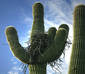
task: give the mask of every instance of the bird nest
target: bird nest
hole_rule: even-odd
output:
[[[38,34],[33,36],[32,36],[30,44],[28,48],[28,53],[29,53],[31,57],[35,57],[39,55],[43,55],[44,52],[48,46],[48,42],[49,44],[48,39],[48,35],[46,34]]]

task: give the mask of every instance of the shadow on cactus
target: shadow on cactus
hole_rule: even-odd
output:
[[[15,56],[21,61],[26,64],[28,64],[29,70],[29,74],[46,74],[46,68],[47,64],[52,62],[59,58],[61,55],[63,51],[64,50],[68,35],[69,29],[69,28],[66,24],[62,24],[57,31],[55,27],[51,27],[48,31],[48,33],[45,33],[44,26],[44,8],[42,4],[40,3],[35,3],[33,6],[33,22],[31,34],[30,39],[30,45],[28,46],[26,50],[20,45],[18,38],[16,29],[14,27],[10,26],[6,28],[6,35],[8,43],[14,56]]]

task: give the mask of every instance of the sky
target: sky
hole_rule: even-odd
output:
[[[72,29],[73,23],[73,11],[75,6],[79,4],[85,4],[85,0],[0,0],[0,52],[1,50],[0,55],[0,74],[23,74],[22,69],[20,66],[21,62],[13,56],[8,45],[7,40],[6,42],[5,30],[7,26],[11,26],[10,25],[15,27],[18,33],[19,41],[22,46],[25,47],[28,45],[26,43],[29,39],[32,26],[33,17],[32,16],[32,5],[36,2],[41,2],[44,6],[44,14],[45,12],[44,19],[45,31],[47,31],[50,27],[54,27],[58,28],[59,25],[64,24],[68,24],[69,28],[70,26],[69,37],[71,40],[72,42],[73,36],[73,27]],[[65,53],[64,65],[63,67],[62,74],[67,74],[69,65],[71,50],[72,45],[70,48],[71,49],[66,50]],[[48,64],[47,69],[47,74],[56,74],[55,71],[52,70]],[[28,74],[28,69],[27,72]],[[59,74],[61,73],[56,73]]]

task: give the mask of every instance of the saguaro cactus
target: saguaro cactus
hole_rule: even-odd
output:
[[[6,28],[6,34],[7,40],[10,46],[12,52],[18,59],[27,64],[28,64],[29,68],[29,74],[46,74],[46,67],[47,63],[53,62],[55,60],[59,58],[62,53],[64,49],[68,33],[69,29],[67,25],[65,24],[63,24],[59,27],[58,32],[55,27],[51,27],[48,31],[48,33],[45,33],[44,28],[44,12],[43,5],[40,3],[35,3],[33,6],[33,22],[31,36],[30,40],[31,38],[30,47],[29,45],[28,50],[25,50],[20,44],[18,40],[17,32],[15,28],[14,27],[10,27],[10,26]]]
[[[79,5],[75,7],[74,14],[74,18],[73,31],[74,31],[73,42],[72,51],[70,65],[69,70],[69,74],[85,74],[85,5]]]

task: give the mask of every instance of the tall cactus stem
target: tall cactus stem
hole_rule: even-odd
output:
[[[73,33],[73,38],[72,51],[70,65],[69,70],[69,74],[85,74],[85,5],[80,5],[76,6],[76,7],[74,11],[74,18],[73,29],[74,35]]]

